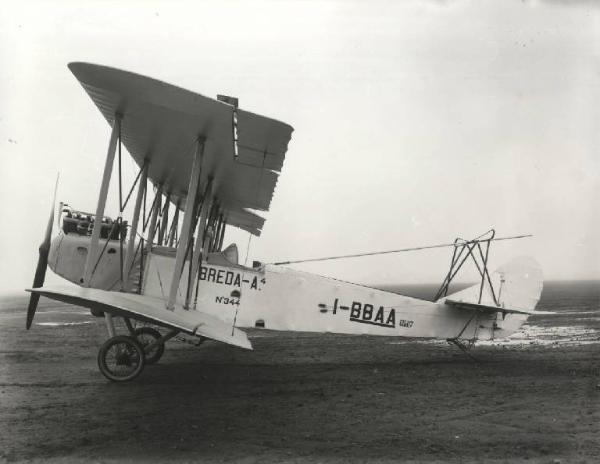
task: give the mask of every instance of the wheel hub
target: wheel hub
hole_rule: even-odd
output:
[[[123,351],[116,356],[116,362],[117,366],[126,366],[130,367],[132,365],[130,353],[126,350]]]

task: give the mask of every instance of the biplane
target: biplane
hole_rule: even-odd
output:
[[[293,262],[241,265],[236,244],[224,246],[225,229],[235,227],[259,237],[266,220],[259,214],[268,210],[293,130],[288,124],[241,109],[236,98],[221,95],[213,99],[151,78],[104,66],[78,62],[69,64],[69,68],[112,128],[95,213],[82,212],[62,202],[57,212],[53,203],[37,266],[25,326],[30,329],[40,296],[91,309],[92,314],[105,319],[109,337],[99,350],[97,363],[103,375],[113,381],[129,381],[141,373],[145,366],[159,361],[167,341],[180,334],[200,340],[211,339],[245,349],[253,349],[244,329],[257,327],[271,330],[446,339],[465,349],[476,340],[488,340],[513,334],[534,310],[543,288],[540,266],[531,258],[517,258],[494,272],[487,271],[490,243],[496,239],[494,231],[472,240],[458,239],[448,245],[453,251],[450,269],[434,302],[295,270]],[[482,279],[471,287],[449,295],[448,287],[465,261],[474,262]],[[115,219],[104,215],[113,170],[118,171],[119,213]],[[121,168],[123,146],[140,168],[132,185],[124,189]],[[74,285],[43,286],[47,267]],[[128,333],[116,334],[115,318],[122,318]],[[126,206],[134,207],[128,221],[123,219]],[[55,215],[58,223],[58,234],[51,238]]]

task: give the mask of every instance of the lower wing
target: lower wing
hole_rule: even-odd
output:
[[[155,324],[161,326],[182,331],[189,334],[201,336],[232,345],[247,349],[253,349],[245,332],[235,328],[214,317],[196,310],[186,310],[177,305],[174,311],[166,310],[164,301],[158,298],[142,295],[79,287],[53,286],[29,289],[27,291],[66,303],[101,311],[118,316],[122,316]]]

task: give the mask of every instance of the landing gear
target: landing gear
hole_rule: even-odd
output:
[[[132,380],[142,372],[146,361],[144,350],[138,341],[132,337],[128,336],[119,335],[109,338],[101,347],[98,354],[98,365],[101,372],[107,379],[117,382]]]
[[[164,353],[165,347],[164,343],[160,342],[161,336],[160,332],[154,328],[145,326],[145,327],[136,328],[134,331],[134,335],[140,345],[141,345],[145,352],[145,360],[146,364],[154,364],[158,362]]]
[[[148,326],[134,328],[129,318],[125,317],[124,321],[130,335],[111,336],[101,347],[98,354],[98,365],[102,374],[111,381],[119,382],[132,380],[138,376],[147,364],[153,364],[159,361],[165,351],[165,343],[172,338],[179,334],[179,330],[172,330],[163,335],[157,330]],[[107,316],[107,323],[109,330],[109,334],[114,335],[114,326],[111,318]]]

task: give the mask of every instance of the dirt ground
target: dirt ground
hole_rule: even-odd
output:
[[[126,384],[109,383],[97,370],[96,351],[106,337],[103,321],[89,317],[82,309],[66,307],[54,302],[42,301],[36,322],[68,321],[78,325],[36,325],[28,332],[24,330],[24,303],[6,300],[0,312],[1,337],[0,352],[0,456],[4,461],[183,462],[454,462],[600,462],[600,343],[577,346],[501,346],[475,347],[474,352],[481,362],[474,362],[449,345],[384,338],[254,332],[251,339],[256,350],[249,352],[210,341],[197,348],[173,340],[160,363],[147,368],[137,380]]]

